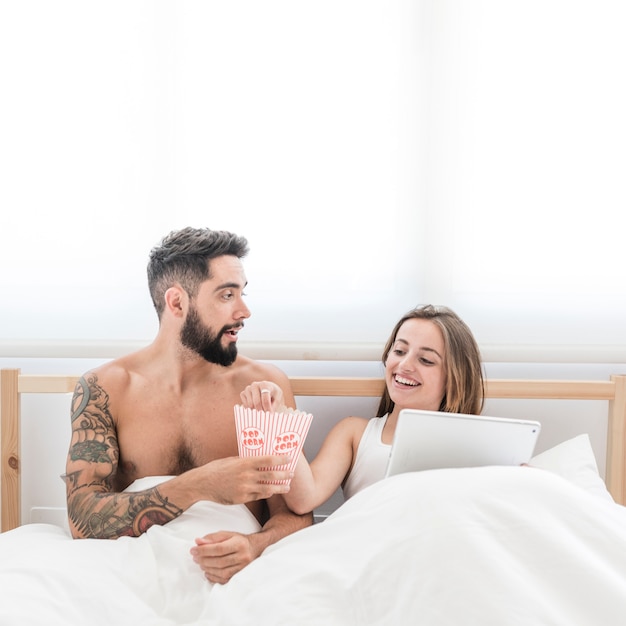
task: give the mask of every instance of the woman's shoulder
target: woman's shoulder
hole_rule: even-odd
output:
[[[344,434],[349,434],[353,436],[357,436],[360,438],[370,421],[370,418],[366,418],[355,416],[349,416],[342,419],[331,429]]]

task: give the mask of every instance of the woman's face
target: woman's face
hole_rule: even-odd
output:
[[[395,403],[394,414],[405,408],[428,410],[438,410],[444,395],[446,382],[445,363],[445,349],[443,336],[438,326],[429,320],[419,319],[409,319],[403,323],[398,332],[385,364],[385,380],[391,399]]]

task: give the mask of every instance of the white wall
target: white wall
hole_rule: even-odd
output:
[[[626,285],[623,260],[626,193],[622,175],[626,168],[626,81],[622,80],[626,51],[626,4],[618,0],[540,0],[518,1],[485,0],[429,2],[432,33],[430,72],[429,149],[425,164],[428,184],[428,256],[430,263],[425,290],[430,300],[445,302],[461,311],[483,344],[611,346],[626,344]]]
[[[146,289],[145,269],[149,249],[171,230],[189,225],[231,230],[250,240],[248,299],[254,314],[247,331],[250,338],[288,341],[306,336],[326,340],[379,340],[398,314],[418,302],[419,277],[411,248],[419,214],[418,139],[420,61],[415,49],[415,9],[411,1],[325,0],[309,4],[289,0],[222,2],[109,1],[105,3],[77,0],[0,3],[0,119],[2,139],[0,146],[0,265],[20,270],[0,273],[0,288],[12,294],[0,309],[0,340],[147,340],[157,327]],[[411,261],[390,267],[376,251],[391,244]]]
[[[249,302],[254,313],[245,334],[252,341],[383,342],[396,317],[416,303],[432,302],[450,305],[472,326],[482,346],[575,346],[583,350],[618,346],[626,361],[626,294],[622,267],[626,156],[626,83],[622,78],[626,47],[626,5],[620,0],[322,0],[312,3],[277,0],[257,2],[114,0],[104,3],[80,0],[26,0],[0,3],[0,267],[14,269],[0,273],[0,349],[17,341],[146,341],[157,324],[146,292],[145,267],[148,251],[168,230],[190,224],[235,230],[251,239]]]

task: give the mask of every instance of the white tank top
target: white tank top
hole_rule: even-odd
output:
[[[359,444],[354,465],[344,484],[343,489],[344,499],[348,499],[364,488],[382,479],[385,473],[389,457],[391,445],[382,443],[382,432],[388,416],[384,416],[370,419],[364,431]]]

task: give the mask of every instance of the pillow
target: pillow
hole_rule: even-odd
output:
[[[602,498],[614,501],[599,474],[595,458],[588,434],[581,434],[537,455],[530,460],[529,465],[556,473],[590,493]]]

